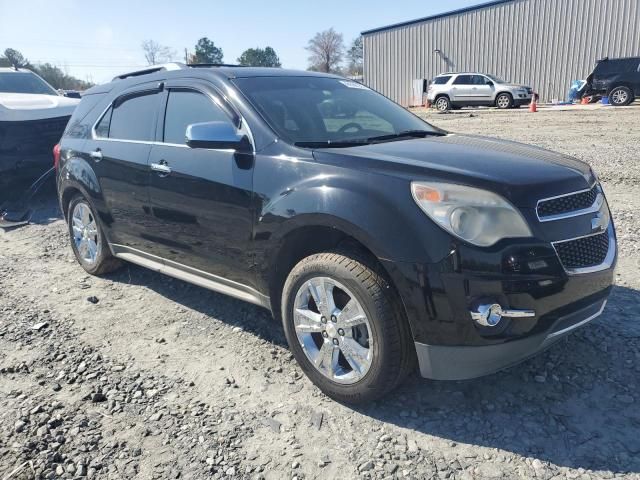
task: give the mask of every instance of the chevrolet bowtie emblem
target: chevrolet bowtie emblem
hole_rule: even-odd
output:
[[[591,220],[591,226],[592,232],[598,232],[604,230],[606,226],[604,224],[604,215],[600,212],[598,212]]]

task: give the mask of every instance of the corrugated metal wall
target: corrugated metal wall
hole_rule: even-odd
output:
[[[421,78],[431,79],[443,71],[477,71],[493,74],[506,80],[530,85],[540,93],[542,100],[565,99],[571,80],[585,78],[592,70],[595,60],[606,57],[640,56],[640,0],[516,0],[509,2],[364,35],[364,83],[402,104],[409,105],[412,79]]]

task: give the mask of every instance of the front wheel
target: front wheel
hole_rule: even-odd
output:
[[[512,107],[513,105],[513,99],[511,95],[507,93],[503,93],[503,94],[498,95],[496,99],[496,106],[500,109],[507,109]]]
[[[321,253],[305,258],[293,268],[284,286],[282,298],[282,308],[285,333],[291,350],[302,369],[312,382],[330,397],[341,402],[358,403],[368,402],[380,397],[398,385],[415,366],[415,352],[407,322],[393,290],[383,275],[365,261],[340,253]]]
[[[624,106],[629,105],[633,101],[634,97],[633,93],[630,88],[623,86],[613,88],[609,94],[609,100],[612,105],[617,106]]]

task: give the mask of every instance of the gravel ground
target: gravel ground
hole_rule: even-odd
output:
[[[354,409],[331,401],[309,383],[288,352],[281,327],[264,310],[131,265],[105,278],[88,277],[75,261],[53,200],[43,198],[33,225],[0,234],[0,478],[266,478],[337,478],[540,479],[640,478],[640,348],[638,250],[640,191],[640,119],[638,108],[527,112],[464,111],[445,115],[419,111],[433,123],[451,131],[486,134],[536,144],[574,155],[592,164],[602,177],[621,238],[617,285],[603,316],[536,358],[489,377],[465,382],[434,382],[413,375],[399,391],[371,405]]]

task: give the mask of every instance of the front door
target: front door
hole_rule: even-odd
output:
[[[149,193],[153,226],[146,233],[161,251],[162,258],[236,282],[251,286],[255,283],[250,249],[254,210],[252,206],[253,156],[239,158],[234,151],[188,147],[184,141],[188,124],[216,121],[225,121],[237,124],[229,114],[230,108],[215,91],[198,84],[197,88],[178,82],[167,84],[165,112],[158,128],[157,141],[151,149],[149,161],[150,170]]]

